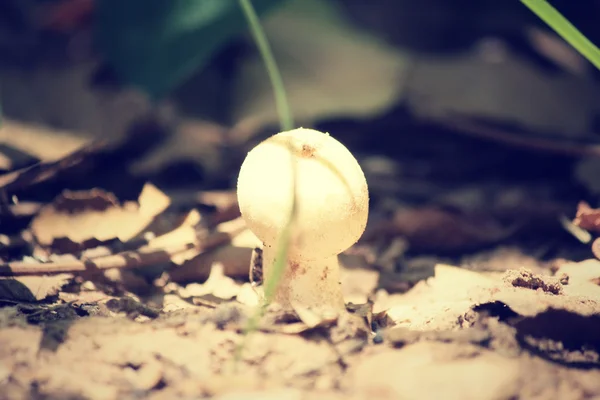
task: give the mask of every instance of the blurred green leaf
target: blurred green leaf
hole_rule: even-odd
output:
[[[145,91],[154,98],[163,96],[207,63],[216,51],[235,35],[248,29],[246,22],[237,0],[103,0],[98,2],[97,17],[97,39],[101,50],[109,63],[114,67],[121,78]],[[253,4],[258,14],[262,15],[285,0],[254,0]]]

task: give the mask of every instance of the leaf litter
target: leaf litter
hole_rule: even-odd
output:
[[[574,133],[580,136],[589,122],[588,92],[580,101],[581,113],[555,115],[550,120],[536,107],[531,113],[498,98],[482,103],[475,87],[457,102],[454,88],[434,84],[484,68],[484,80],[496,79],[499,65],[485,60],[477,49],[461,57],[430,61],[391,49],[327,13],[322,13],[331,26],[294,38],[275,33],[291,24],[311,26],[311,14],[297,6],[274,14],[267,26],[280,53],[288,42],[299,44],[283,60],[314,59],[329,83],[356,81],[343,91],[332,87],[335,97],[321,96],[320,74],[312,75],[293,65],[287,71],[292,91],[301,120],[318,121],[360,115],[370,134],[361,136],[360,121],[335,131],[360,147],[377,130],[397,142],[381,142],[381,149],[395,149],[365,170],[374,189],[374,205],[368,235],[341,256],[343,291],[349,313],[343,317],[321,316],[299,306],[292,311],[268,308],[256,331],[245,338],[243,331],[260,298],[261,287],[248,282],[252,254],[261,243],[243,225],[233,191],[209,189],[234,175],[234,162],[244,150],[229,146],[239,132],[187,117],[161,150],[158,146],[106,175],[125,184],[159,174],[182,159],[205,172],[207,187],[167,189],[150,179],[134,198],[96,181],[92,172],[67,177],[90,180],[86,183],[66,181],[66,187],[54,188],[52,200],[31,190],[14,205],[12,192],[33,188],[43,192],[64,171],[75,168],[98,149],[93,147],[69,154],[87,141],[63,135],[65,152],[49,153],[29,143],[13,142],[24,153],[3,163],[6,200],[0,210],[2,229],[17,221],[22,225],[1,234],[0,258],[0,393],[10,398],[288,399],[433,398],[482,399],[544,398],[582,399],[600,395],[600,304],[600,261],[590,259],[590,244],[584,243],[584,256],[564,257],[545,239],[529,248],[515,245],[524,234],[542,238],[551,229],[562,230],[556,215],[574,210],[572,198],[564,199],[545,189],[556,181],[541,181],[530,166],[549,161],[532,154],[448,137],[447,132],[410,123],[411,136],[402,134],[406,127],[389,124],[392,100],[407,96],[412,110],[443,125],[447,109],[507,120],[544,130],[557,130],[579,119]],[[260,81],[245,73],[236,80],[234,118],[247,136],[259,135],[258,127],[276,121],[261,73]],[[530,86],[552,86],[552,77],[540,74],[512,53],[506,53],[503,78],[488,86],[507,96],[527,78]],[[506,159],[521,167],[527,183],[507,184],[506,176],[483,177],[472,172],[506,165]],[[596,235],[596,210],[581,206],[573,224]],[[564,77],[538,107],[551,109],[558,101],[554,93],[571,93],[575,83]],[[417,79],[409,83],[409,94],[388,82],[402,81],[408,67]],[[345,64],[358,64],[350,78],[339,74]],[[453,95],[435,96],[434,102],[421,100],[439,89]],[[259,73],[254,60],[246,60],[245,70]],[[413,157],[425,150],[432,151],[424,162]],[[233,361],[242,342],[245,346],[236,365]],[[456,150],[469,156],[457,161]],[[373,82],[373,69],[381,71]],[[26,129],[15,122],[13,130]]]
[[[434,257],[429,261],[432,269],[398,292],[384,279],[409,266],[403,239],[416,248],[420,243],[431,248],[462,231],[464,236],[447,243],[449,250],[479,239],[474,247],[506,238],[484,235],[475,228],[455,226],[446,234],[417,233],[438,230],[446,224],[427,221],[430,214],[436,222],[441,209],[406,215],[412,219],[393,218],[386,229],[375,229],[342,257],[342,282],[349,313],[342,317],[323,317],[297,306],[292,314],[270,307],[255,333],[244,339],[243,329],[260,297],[260,288],[247,282],[251,253],[260,243],[245,227],[227,193],[214,192],[197,196],[193,207],[174,211],[169,196],[147,183],[136,202],[120,202],[114,194],[98,189],[65,193],[38,209],[29,226],[30,255],[4,263],[0,297],[3,389],[11,396],[70,397],[105,399],[142,395],[147,398],[187,398],[197,396],[224,398],[244,392],[244,398],[276,396],[336,398],[358,396],[429,398],[452,391],[458,399],[506,398],[539,391],[536,381],[524,381],[523,370],[534,367],[568,379],[570,389],[595,393],[600,344],[593,332],[600,330],[600,261],[563,262],[554,269],[522,254],[499,250],[495,267],[492,254],[466,258],[458,266],[444,264]],[[574,373],[568,366],[592,366],[585,379]],[[236,349],[243,342],[245,347],[238,365],[233,362]],[[41,248],[48,260],[36,260]],[[76,247],[63,245],[65,237]],[[434,377],[435,385],[422,385]],[[399,279],[406,281],[406,269]],[[564,328],[547,330],[558,324]]]

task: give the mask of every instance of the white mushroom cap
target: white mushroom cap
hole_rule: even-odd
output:
[[[345,146],[329,135],[315,130],[300,128],[277,134],[262,142],[249,152],[241,167],[238,179],[237,194],[242,215],[251,231],[268,247],[276,247],[290,216],[295,182],[297,197],[297,222],[294,227],[289,258],[308,260],[334,256],[347,249],[357,241],[364,231],[367,222],[369,200],[367,183],[362,170],[355,158]],[[295,163],[296,182],[291,162]],[[290,144],[293,150],[290,158]]]

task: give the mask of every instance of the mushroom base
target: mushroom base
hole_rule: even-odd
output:
[[[286,268],[279,284],[274,300],[287,309],[297,304],[315,311],[332,311],[339,312],[345,310],[345,306],[340,279],[340,269],[337,255],[319,260],[288,259]],[[272,272],[272,268],[275,262],[276,250],[265,247],[263,251],[263,272],[264,284],[267,284]]]

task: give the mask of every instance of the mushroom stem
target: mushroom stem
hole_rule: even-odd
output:
[[[283,276],[282,276],[275,294],[274,300],[285,308],[293,307],[294,303],[316,310],[326,311],[324,310],[339,311],[345,308],[340,279],[340,268],[337,254],[329,257],[310,260],[299,258],[288,258]],[[268,280],[272,275],[272,269],[275,264],[277,253],[275,248],[266,246],[263,250],[263,262],[264,284],[269,285]]]

